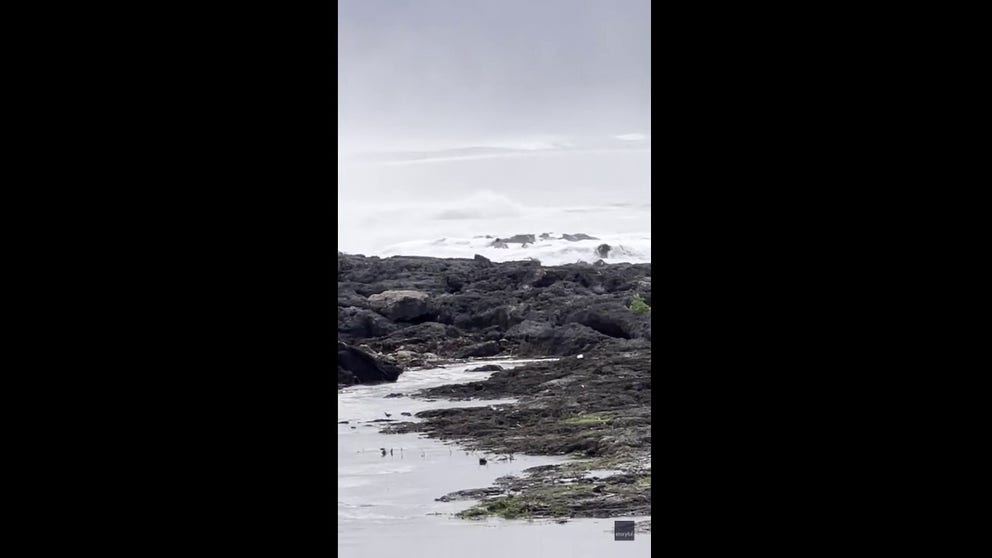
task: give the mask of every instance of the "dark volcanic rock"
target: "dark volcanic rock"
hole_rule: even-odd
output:
[[[569,357],[556,361],[546,361],[497,372],[484,381],[425,389],[417,397],[470,398],[492,399],[522,397],[520,403],[504,409],[485,406],[426,410],[416,414],[427,422],[408,425],[406,429],[445,439],[481,441],[473,448],[502,453],[533,453],[542,454],[578,451],[590,456],[610,456],[636,448],[650,447],[651,354],[649,345],[625,347],[624,342],[606,342],[580,359]],[[479,422],[491,424],[485,429],[479,429]],[[598,435],[594,439],[589,436],[593,431]]]
[[[589,306],[570,313],[564,320],[565,323],[577,323],[588,327],[598,332],[611,337],[628,339],[637,338],[651,339],[650,317],[633,313],[630,309],[619,302],[609,302]]]
[[[569,241],[594,240],[598,240],[598,238],[590,236],[581,232],[576,234],[563,234],[561,239]]]
[[[509,238],[501,239],[496,239],[501,241],[504,243],[533,244],[536,240],[534,234],[518,234]]]
[[[338,254],[339,385],[367,382],[395,381],[401,370],[396,364],[434,366],[449,359],[497,356],[532,357],[559,356],[561,360],[540,362],[508,369],[490,364],[473,369],[492,373],[488,380],[428,389],[408,396],[428,399],[518,399],[516,404],[427,410],[416,413],[417,423],[382,419],[362,425],[389,433],[418,432],[431,437],[455,441],[485,453],[488,461],[512,460],[514,453],[569,455],[586,459],[532,471],[526,477],[497,481],[498,486],[447,496],[485,498],[462,517],[497,515],[505,517],[602,517],[650,514],[651,319],[629,309],[636,294],[651,304],[651,264],[577,264],[546,267],[527,261],[493,263],[485,258],[445,259],[417,257],[370,258]],[[617,470],[618,474],[592,481],[584,471]],[[534,241],[522,235],[498,243]],[[575,241],[593,239],[587,235],[571,235]],[[613,248],[602,244],[603,259]]]
[[[478,367],[465,370],[471,372],[480,372],[497,371],[501,371],[505,369],[502,366],[493,364],[485,365]]]
[[[515,405],[483,406],[426,410],[415,414],[422,422],[394,424],[389,433],[415,432],[465,445],[469,449],[499,455],[527,454],[562,455],[590,459],[527,469],[528,477],[496,479],[502,494],[525,498],[535,517],[564,513],[576,517],[601,517],[650,514],[650,470],[645,468],[651,452],[651,347],[644,341],[610,340],[601,343],[581,359],[570,356],[557,361],[544,361],[493,373],[488,380],[429,388],[414,396],[460,400],[518,398]],[[615,474],[593,481],[585,472],[600,469],[619,470]],[[489,493],[474,493],[482,497],[495,497]]]
[[[426,319],[433,313],[426,293],[412,290],[391,290],[371,295],[368,299],[370,307],[384,316],[394,321],[409,322]]]
[[[395,382],[402,371],[399,367],[374,356],[362,350],[338,341],[338,384]]]
[[[506,338],[519,344],[517,353],[523,356],[561,356],[582,353],[609,337],[587,326],[575,323],[571,323],[558,327],[548,323],[526,321],[506,331]]]
[[[488,341],[486,342],[469,346],[460,351],[456,356],[459,358],[484,357],[495,356],[502,352],[498,342],[494,341]]]
[[[602,258],[607,258],[609,253],[611,249],[610,245],[604,243],[604,244],[599,245],[596,249],[597,254]]]
[[[343,308],[339,306],[338,313],[338,334],[345,341],[365,339],[387,335],[396,330],[398,326],[383,316],[370,310],[351,306]]]
[[[483,256],[476,254],[474,256],[474,260],[479,266],[484,267],[492,267],[492,262],[488,259]]]
[[[523,356],[560,356],[580,353],[607,339],[650,339],[650,319],[632,314],[628,308],[635,293],[651,304],[651,264],[576,264],[546,267],[535,261],[492,262],[481,256],[471,259],[446,259],[422,257],[400,257],[380,258],[338,254],[338,323],[340,340],[353,345],[368,344],[370,353],[384,353],[409,366],[418,366],[453,358],[513,353]],[[516,241],[528,241],[530,235],[517,235]]]
[[[452,343],[462,337],[462,332],[455,327],[435,322],[425,322],[399,329],[386,336],[370,340],[369,343],[375,350],[386,353],[392,353],[398,351],[412,351],[418,353],[446,354],[451,352],[450,348],[453,344],[460,347],[471,342]]]

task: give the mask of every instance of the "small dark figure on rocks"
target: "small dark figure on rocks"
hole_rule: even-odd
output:
[[[484,458],[479,458],[479,464],[481,465],[485,465],[487,464],[487,460]]]

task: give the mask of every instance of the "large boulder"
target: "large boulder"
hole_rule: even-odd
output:
[[[338,341],[338,384],[360,384],[391,382],[395,382],[402,371],[401,368],[356,347]]]
[[[573,311],[566,315],[562,321],[564,323],[578,323],[610,337],[627,339],[638,338],[645,338],[650,339],[650,317],[636,314],[620,301],[611,301],[586,306]]]
[[[420,291],[410,290],[388,290],[368,297],[369,306],[375,311],[394,321],[411,322],[425,321],[431,317],[433,313],[428,294]]]
[[[516,353],[522,356],[563,356],[576,354],[584,352],[610,337],[581,324],[571,323],[557,327],[550,323],[527,320],[510,328],[505,335],[506,339],[516,344],[518,348]]]
[[[388,335],[399,327],[379,314],[366,309],[352,307],[338,308],[338,334],[346,341],[376,337]]]

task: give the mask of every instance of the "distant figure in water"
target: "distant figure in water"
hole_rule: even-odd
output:
[[[386,451],[385,448],[381,448],[381,452],[383,457],[386,455]]]
[[[487,464],[487,460],[484,458],[479,458],[479,464],[481,465],[485,465]]]
[[[391,457],[392,455],[393,457],[393,451],[392,447],[389,451]]]

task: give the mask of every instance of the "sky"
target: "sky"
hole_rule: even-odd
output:
[[[445,232],[487,234],[485,220],[434,222],[430,208],[435,204],[501,199],[503,203],[548,208],[598,203],[604,200],[650,202],[650,0],[338,0],[339,213],[340,249],[371,251],[388,239]],[[401,209],[413,203],[423,214],[421,219],[406,217],[401,230],[385,231],[377,209]],[[373,242],[369,230],[374,223],[380,236]]]

